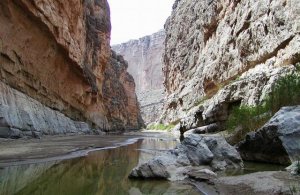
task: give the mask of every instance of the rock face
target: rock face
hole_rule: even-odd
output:
[[[292,161],[297,161],[300,156],[300,106],[294,107],[285,107],[280,110],[269,122],[256,132],[252,132],[247,135],[244,141],[238,144],[238,149],[243,159],[253,161],[258,161],[272,163],[277,163],[285,165],[290,165]]]
[[[165,96],[164,89],[159,89],[155,90],[152,90],[141,92],[137,94],[139,102],[140,102],[141,114],[144,121],[147,124],[154,122],[159,119],[160,116],[162,112],[164,101]]]
[[[168,99],[164,107],[164,111],[161,120],[166,123],[176,121],[184,117],[194,107],[212,98],[211,102],[216,102],[207,109],[199,108],[197,113],[203,113],[203,118],[208,117],[215,120],[216,114],[212,118],[211,110],[225,110],[219,108],[237,103],[256,104],[262,97],[267,85],[272,84],[278,73],[283,72],[291,66],[300,61],[300,34],[300,22],[294,22],[300,20],[300,4],[295,0],[290,1],[278,0],[257,1],[253,0],[229,1],[230,0],[220,1],[215,0],[205,1],[190,0],[190,1],[177,0],[174,5],[172,14],[165,25],[166,35],[163,70],[165,79],[164,84],[166,88]],[[227,94],[225,99],[213,98],[222,88]],[[256,71],[257,81],[249,75]],[[241,81],[239,77],[243,74],[245,75]],[[248,90],[257,92],[252,94]]]
[[[136,90],[138,93],[141,92],[149,91],[163,88],[163,77],[162,66],[163,62],[162,60],[162,56],[164,49],[165,32],[166,31],[162,30],[149,36],[146,36],[137,40],[132,40],[128,42],[117,45],[113,45],[111,49],[115,50],[118,54],[122,55],[129,65],[128,72],[132,75],[135,80],[136,86]]]
[[[117,45],[112,46],[113,50],[115,50],[118,54],[123,55],[125,60],[128,61],[129,66],[128,71],[133,77],[136,84],[136,88],[138,99],[141,105],[142,117],[146,124],[153,122],[157,120],[161,114],[164,99],[163,78],[162,66],[163,62],[162,57],[164,49],[165,32],[162,30],[149,36],[146,36],[137,40],[132,40],[128,42]]]
[[[184,179],[186,174],[191,170],[191,166],[209,166],[215,171],[220,170],[224,170],[228,168],[239,168],[243,167],[242,160],[236,149],[228,144],[223,137],[208,137],[196,135],[191,134],[187,136],[182,143],[178,145],[175,149],[170,151],[167,153],[150,160],[148,162],[140,164],[139,166],[133,169],[129,177],[134,178],[143,178],[147,179],[152,178],[160,178],[172,180],[179,180]]]
[[[139,110],[134,91],[134,82],[126,72],[126,65],[122,65],[118,73],[111,73],[116,69],[109,44],[110,36],[110,20],[109,7],[106,0],[94,1],[83,1],[73,0],[66,2],[41,0],[27,1],[29,0],[13,1],[4,0],[0,4],[0,22],[1,26],[0,33],[0,80],[6,88],[12,88],[24,94],[26,98],[22,100],[35,100],[55,112],[59,112],[73,120],[86,122],[94,127],[106,130],[118,130],[128,128],[139,128]],[[12,102],[19,102],[15,98],[10,101],[4,102],[4,106],[11,106]],[[39,113],[32,110],[26,114],[33,121],[32,115]],[[113,92],[122,90],[121,96],[112,97]],[[13,108],[23,110],[22,106],[15,104]],[[2,99],[11,99],[4,96],[5,92],[0,94]],[[45,118],[45,123],[53,123]],[[116,103],[111,108],[110,102]],[[108,87],[111,93],[107,94]],[[110,86],[109,83],[116,83]],[[49,112],[45,110],[40,112]]]

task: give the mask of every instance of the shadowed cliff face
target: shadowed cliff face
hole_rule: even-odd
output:
[[[86,121],[106,130],[132,128],[138,128],[139,107],[135,98],[133,80],[127,82],[131,84],[123,84],[123,77],[105,78],[105,72],[115,66],[111,63],[110,34],[111,27],[110,22],[109,6],[106,0],[92,0],[86,1],[72,0],[68,1],[48,0],[36,0],[32,1],[26,0],[2,0],[0,4],[0,22],[1,26],[0,33],[0,81],[47,106],[62,113],[74,120]],[[124,107],[118,107],[120,113],[114,113],[109,110],[107,96],[104,92],[104,79],[116,79],[110,82],[118,83],[126,88],[127,93],[122,93],[117,99]],[[130,106],[131,113],[127,112],[126,106]],[[111,91],[120,90],[111,86]],[[119,120],[118,125],[114,124],[115,119]],[[121,72],[126,75],[126,67]],[[124,120],[124,115],[129,115],[128,119]],[[5,104],[11,106],[10,101]]]
[[[164,59],[164,75],[165,79],[164,83],[168,96],[162,119],[166,122],[174,121],[185,116],[189,109],[195,106],[195,102],[211,98],[219,90],[240,76],[240,75],[258,67],[260,73],[266,69],[273,70],[277,68],[294,64],[300,61],[299,38],[300,26],[299,22],[300,14],[300,3],[296,0],[289,1],[281,0],[272,0],[263,1],[247,0],[231,1],[227,0],[219,1],[215,0],[205,1],[192,0],[188,1],[177,0],[174,5],[172,15],[165,24],[166,35]],[[228,101],[236,92],[232,92],[229,98],[221,101]],[[248,103],[246,99],[241,97],[242,103]],[[262,82],[257,85],[266,85]]]

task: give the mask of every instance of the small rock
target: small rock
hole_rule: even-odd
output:
[[[204,182],[210,181],[210,182],[217,177],[217,174],[212,171],[208,169],[202,169],[198,170],[195,168],[191,170],[187,173],[188,177],[194,179],[198,181],[206,181]]]

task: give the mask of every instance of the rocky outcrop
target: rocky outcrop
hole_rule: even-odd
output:
[[[90,125],[105,130],[118,130],[128,128],[139,128],[138,120],[139,110],[135,96],[133,80],[128,79],[126,68],[122,68],[121,73],[110,73],[115,69],[111,59],[112,54],[109,43],[111,30],[109,8],[107,0],[93,1],[83,1],[73,0],[66,2],[44,0],[40,1],[30,1],[26,0],[14,1],[3,0],[0,4],[0,78],[1,82],[27,96],[26,99],[35,100],[55,112],[60,113],[73,120],[86,122]],[[118,91],[121,86],[124,93],[116,97],[106,94],[109,82],[119,84],[111,85],[110,91]],[[109,104],[111,101],[118,102],[118,112],[116,112],[116,105],[111,109]],[[119,74],[121,77],[107,77],[106,74]],[[13,109],[25,110],[20,106],[15,104]],[[4,95],[5,93],[1,93],[1,99],[9,99]],[[10,106],[12,102],[5,102],[4,106]],[[53,123],[45,118],[45,123]],[[32,115],[24,114],[30,118]],[[44,113],[49,112],[44,109]]]
[[[238,149],[243,159],[251,161],[258,161],[272,163],[277,163],[285,165],[290,165],[292,161],[296,161],[299,159],[300,149],[300,109],[300,105],[295,107],[285,107],[280,110],[271,120],[260,129],[256,132],[252,132],[247,135],[244,141],[240,142],[238,146]]]
[[[218,122],[211,114],[213,110],[229,111],[221,108],[240,103],[251,104],[257,104],[262,97],[267,85],[272,84],[272,79],[277,77],[275,72],[295,64],[300,61],[300,34],[300,23],[294,21],[299,21],[300,15],[300,4],[294,0],[289,2],[281,0],[265,1],[246,0],[236,1],[219,1],[215,0],[209,1],[199,1],[195,0],[187,1],[177,0],[174,5],[172,14],[165,25],[166,35],[164,59],[164,83],[167,92],[168,100],[164,107],[164,112],[161,118],[162,122],[169,123],[185,117],[194,107],[213,97],[222,89],[227,93],[225,101],[224,99],[206,109],[196,108],[198,114],[203,113],[203,118],[210,117],[208,124]],[[256,82],[249,74],[259,69],[262,73],[257,72],[256,76],[260,76]],[[249,76],[240,81],[240,77],[243,73]],[[254,94],[247,92],[256,89]],[[214,102],[220,98],[214,98]],[[282,70],[277,73],[285,72]],[[221,95],[220,91],[217,96]]]
[[[133,77],[135,81],[136,85],[136,90],[138,93],[141,92],[150,91],[163,88],[163,79],[162,66],[163,62],[162,60],[162,56],[164,49],[165,32],[162,30],[158,32],[148,36],[143,37],[137,40],[132,40],[128,42],[117,45],[113,45],[112,48],[114,50],[119,54],[123,56],[126,61],[128,61],[129,66],[128,71]]]
[[[183,118],[180,123],[179,128],[182,133],[183,133],[191,128],[194,132],[203,133],[211,133],[224,130],[226,126],[226,122],[231,113],[232,109],[237,106],[244,105],[256,105],[262,102],[266,96],[280,77],[293,71],[294,67],[290,66],[274,68],[269,68],[263,65],[259,65],[254,68],[244,73],[237,79],[219,89],[219,90],[212,98],[208,99],[204,98],[196,103],[194,107],[187,111],[187,114],[182,116]]]
[[[215,171],[228,169],[229,168],[242,168],[243,164],[241,158],[236,149],[228,144],[223,137],[211,137],[195,135],[190,135],[185,138],[183,142],[174,149],[160,156],[158,156],[146,162],[139,165],[133,169],[129,177],[132,178],[143,178],[147,179],[152,178],[159,178],[173,180],[180,180],[184,179],[193,166],[208,166]]]
[[[144,120],[146,124],[153,122],[157,120],[161,114],[164,99],[163,78],[162,66],[163,62],[162,57],[164,49],[165,32],[162,30],[149,36],[146,36],[137,40],[132,40],[128,42],[117,45],[111,46],[118,54],[123,55],[129,66],[128,71],[133,77],[136,84],[136,88],[138,99],[140,103],[143,120]]]

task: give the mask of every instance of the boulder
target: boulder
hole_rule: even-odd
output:
[[[139,165],[131,171],[129,178],[141,178],[145,179],[154,178],[160,178],[172,180],[180,180],[186,178],[188,174],[193,166],[200,168],[201,166],[200,170],[209,168],[213,170],[223,170],[229,168],[239,168],[243,167],[242,159],[236,149],[227,143],[223,137],[215,136],[204,136],[193,134],[186,137],[176,148],[167,152],[144,163]]]
[[[145,163],[138,167],[133,169],[129,176],[129,178],[140,178],[151,179],[158,178],[165,179],[169,177],[171,175],[167,172],[166,167],[167,166],[172,164],[171,158],[161,156],[153,159],[152,159],[146,163]]]
[[[195,180],[200,181],[210,182],[215,179],[217,178],[217,174],[208,169],[198,169],[200,170],[194,169],[192,169],[188,172],[187,173],[188,177]]]
[[[256,132],[252,132],[248,134],[244,140],[238,144],[238,150],[244,160],[256,161],[281,164],[288,165],[292,162],[297,160],[300,156],[300,106],[295,106],[291,107],[284,107],[272,117],[270,121],[267,123],[260,129]]]

